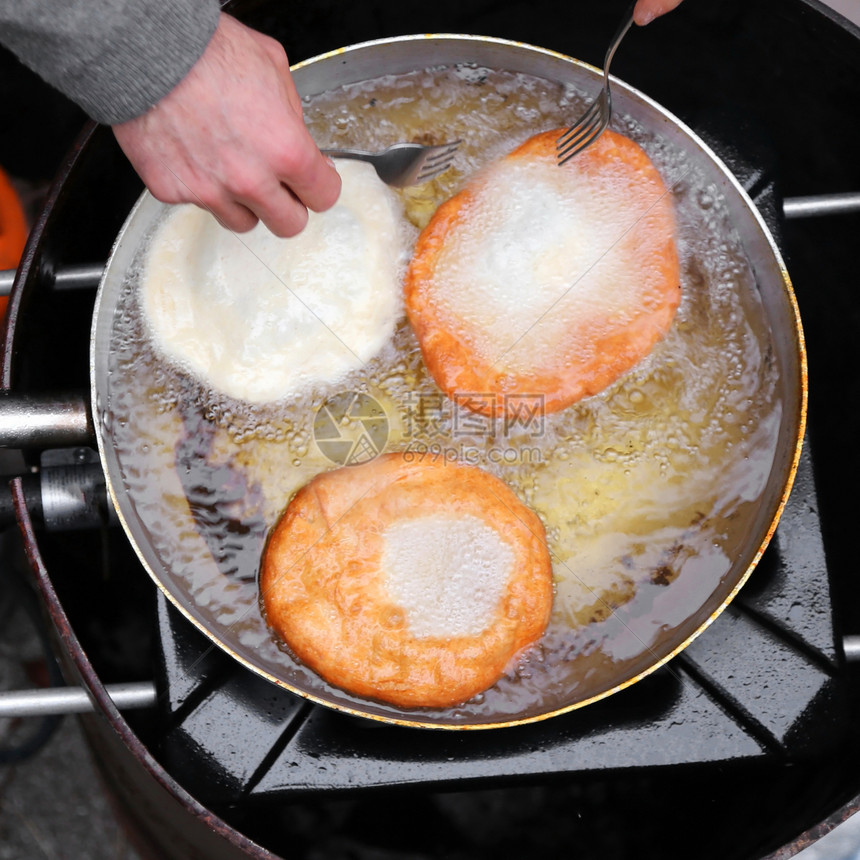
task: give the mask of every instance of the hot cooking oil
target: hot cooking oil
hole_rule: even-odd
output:
[[[539,710],[593,691],[590,679],[610,664],[647,665],[660,637],[686,622],[729,572],[741,549],[771,468],[782,410],[769,332],[750,267],[717,189],[709,185],[680,151],[623,116],[612,125],[643,145],[674,197],[682,273],[682,302],[670,331],[646,359],[601,393],[552,415],[528,409],[511,420],[491,419],[458,407],[441,395],[424,367],[415,338],[404,319],[392,339],[361,371],[287,401],[259,406],[229,400],[167,362],[151,347],[137,307],[135,275],[130,276],[116,317],[111,386],[112,429],[128,493],[164,564],[163,576],[172,577],[214,627],[230,632],[261,664],[300,680],[306,676],[273,641],[258,610],[256,572],[266,535],[296,490],[321,471],[344,465],[319,440],[320,410],[345,392],[361,393],[377,404],[385,420],[385,440],[366,435],[365,455],[400,449],[417,458],[434,454],[479,466],[501,477],[538,514],[546,527],[556,584],[553,618],[540,650],[465,709],[468,713],[500,714]],[[424,227],[435,208],[480,168],[536,132],[568,124],[586,103],[575,89],[521,74],[463,66],[376,79],[304,101],[309,128],[320,146],[380,149],[401,139],[432,143],[463,140],[453,168],[427,185],[401,191],[407,217],[416,228]],[[330,421],[345,441],[361,439],[366,418],[343,413]]]

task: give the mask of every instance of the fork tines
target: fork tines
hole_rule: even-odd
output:
[[[557,141],[557,162],[560,166],[595,141],[608,125],[610,110],[607,102],[606,91],[602,90],[586,112],[579,120],[559,137]]]
[[[604,60],[603,77],[603,87],[600,93],[584,116],[563,134],[559,138],[557,144],[557,164],[561,165],[595,141],[607,127],[611,114],[611,97],[609,67],[616,50],[633,23],[633,14],[637,2],[631,2],[609,46]]]
[[[432,147],[428,150],[416,178],[416,182],[422,183],[429,181],[449,168],[461,141],[459,139],[443,145]]]

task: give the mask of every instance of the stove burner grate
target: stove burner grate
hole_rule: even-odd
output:
[[[331,711],[269,684],[217,649],[160,595],[157,609],[162,658],[158,683],[162,725],[161,754],[167,766],[203,803],[221,806],[301,795],[397,785],[450,785],[497,780],[512,782],[619,769],[750,760],[799,761],[833,752],[847,730],[840,669],[842,658],[833,623],[826,562],[819,528],[811,456],[805,451],[795,487],[774,540],[744,590],[710,628],[667,665],[630,688],[586,708],[539,723],[485,732],[440,732],[389,726]]]
[[[813,471],[813,455],[805,445],[794,488],[773,541],[739,596],[703,634],[667,665],[630,688],[586,708],[539,723],[484,732],[438,732],[393,727],[330,711],[275,687],[216,649],[160,595],[157,608],[161,656],[158,683],[162,722],[161,753],[169,769],[203,802],[223,806],[301,795],[397,785],[460,785],[491,780],[512,782],[638,768],[766,760],[790,762],[826,755],[836,749],[847,731],[842,646],[837,637]],[[701,117],[696,128],[739,178],[778,237],[781,200],[772,170],[773,156],[754,127],[744,127],[744,153],[729,149],[721,140],[736,137],[738,120],[713,113]]]

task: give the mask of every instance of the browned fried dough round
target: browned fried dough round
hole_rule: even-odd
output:
[[[680,276],[672,201],[652,161],[634,141],[608,130],[593,144],[561,167],[556,164],[557,130],[536,135],[482,172],[459,193],[441,205],[418,239],[405,284],[406,309],[430,373],[445,393],[471,410],[500,416],[530,398],[549,413],[605,388],[646,356],[668,329],[680,300]]]
[[[542,523],[501,480],[480,469],[429,456],[412,460],[408,454],[387,454],[365,464],[338,469],[316,477],[297,493],[271,534],[264,555],[260,580],[261,598],[268,623],[296,656],[330,683],[355,694],[406,707],[446,707],[458,704],[494,685],[521,652],[540,638],[548,621],[552,600],[551,564]]]

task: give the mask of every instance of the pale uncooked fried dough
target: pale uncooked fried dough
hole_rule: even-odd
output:
[[[326,213],[311,213],[306,230],[291,239],[278,239],[261,223],[247,234],[235,234],[219,225],[212,215],[191,205],[174,208],[154,236],[141,281],[141,304],[151,333],[160,350],[215,390],[240,400],[258,403],[277,400],[303,391],[310,385],[335,381],[373,357],[391,336],[401,309],[401,279],[409,249],[399,201],[368,164],[341,161],[337,166],[343,180],[340,200]]]

